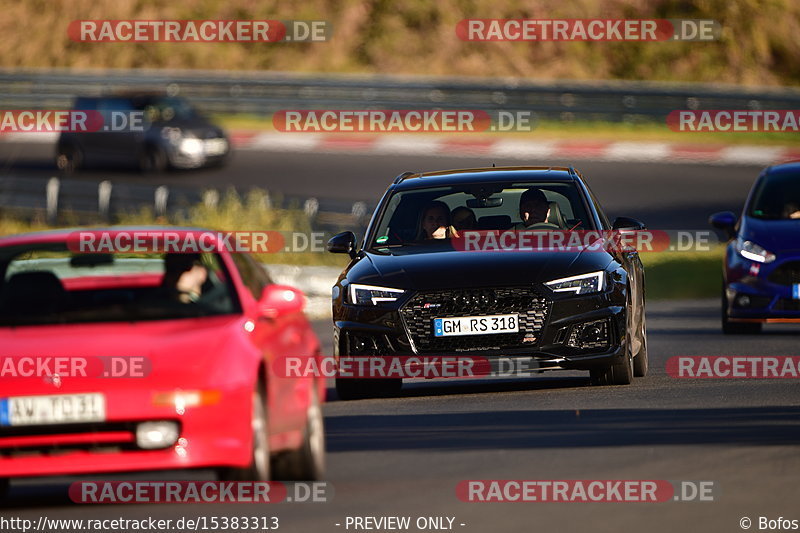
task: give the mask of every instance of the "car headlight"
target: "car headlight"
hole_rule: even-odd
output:
[[[776,259],[775,255],[752,241],[737,239],[735,247],[737,252],[743,257],[749,260],[761,263],[770,263]]]
[[[351,284],[349,288],[350,299],[350,303],[358,305],[371,305],[376,306],[383,303],[396,301],[405,291],[400,289],[389,288],[376,286],[356,284]]]
[[[603,291],[605,288],[605,280],[606,278],[604,270],[565,278],[553,280],[543,284],[555,292],[572,292],[575,294],[589,294]]]
[[[188,137],[181,140],[179,146],[179,150],[183,153],[191,156],[195,156],[203,154],[204,150],[204,145],[202,140],[192,137]]]

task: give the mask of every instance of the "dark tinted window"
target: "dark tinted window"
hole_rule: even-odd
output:
[[[239,302],[226,270],[216,254],[169,254],[165,256],[154,254],[77,254],[68,250],[63,243],[0,250],[0,326],[168,320],[227,314],[240,312]]]
[[[135,109],[130,99],[124,98],[104,98],[99,100],[98,100],[96,109],[101,112],[106,111],[131,111]]]
[[[780,173],[782,174],[765,175],[757,184],[748,209],[748,215],[756,218],[777,220],[784,219],[800,219],[800,174]]]
[[[198,117],[196,110],[185,100],[181,98],[167,97],[154,97],[156,98],[137,99],[135,109],[143,110],[147,119],[151,122],[169,122],[175,120],[186,120]]]
[[[97,107],[97,98],[78,98],[74,105],[74,109],[81,110],[95,110]]]
[[[538,190],[549,204],[548,222],[554,230],[584,229],[594,229],[595,224],[587,211],[582,192],[572,182],[510,182],[506,183],[477,184],[415,189],[394,193],[375,228],[372,247],[387,245],[395,246],[419,242],[424,239],[422,219],[432,205],[442,206],[441,211],[446,207],[446,223],[456,229],[497,230],[518,229],[522,223],[520,205],[524,193],[531,189]],[[462,216],[472,219],[470,228],[457,227],[456,220],[460,210]]]

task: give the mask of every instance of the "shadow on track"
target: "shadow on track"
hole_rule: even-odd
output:
[[[69,498],[68,494],[71,483],[82,481],[204,481],[216,479],[212,470],[178,470],[174,471],[111,473],[54,478],[43,477],[12,481],[8,497],[4,500],[0,499],[0,509],[29,509],[59,507],[71,507],[76,508],[80,505],[75,503]],[[140,504],[104,504],[101,506],[125,506],[130,505],[134,507]]]
[[[752,408],[678,409],[625,409],[545,410],[522,409],[517,411],[397,415],[389,414],[328,417],[326,427],[329,452],[356,451],[437,449],[466,450],[532,448],[587,448],[617,446],[694,445],[795,445],[800,439],[800,407],[756,407]]]

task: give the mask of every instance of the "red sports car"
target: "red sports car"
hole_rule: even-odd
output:
[[[260,481],[271,479],[317,479],[323,475],[325,446],[321,409],[325,388],[323,380],[312,377],[289,378],[275,375],[271,362],[281,356],[320,358],[320,344],[303,312],[304,297],[300,290],[272,283],[266,271],[247,253],[232,252],[223,245],[204,253],[81,253],[73,248],[74,231],[48,231],[0,239],[0,488],[7,490],[10,478],[184,468],[214,468],[221,478]],[[180,230],[184,235],[208,238],[211,233],[200,230]]]

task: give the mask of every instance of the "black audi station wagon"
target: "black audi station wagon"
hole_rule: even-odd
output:
[[[592,235],[644,231],[644,224],[631,218],[617,218],[612,226],[582,176],[571,167],[495,167],[489,168],[403,174],[397,177],[381,198],[361,243],[351,231],[338,234],[327,243],[330,252],[349,254],[352,259],[333,288],[334,354],[338,361],[350,357],[438,356],[449,355],[480,357],[495,363],[501,360],[525,360],[536,372],[561,369],[590,371],[592,384],[629,384],[634,376],[645,376],[648,366],[644,302],[644,270],[635,247],[589,245],[583,238],[577,246],[507,246],[512,242],[522,242],[515,235],[561,235]],[[351,399],[397,393],[403,379],[365,379],[338,377],[335,384],[340,398]]]

